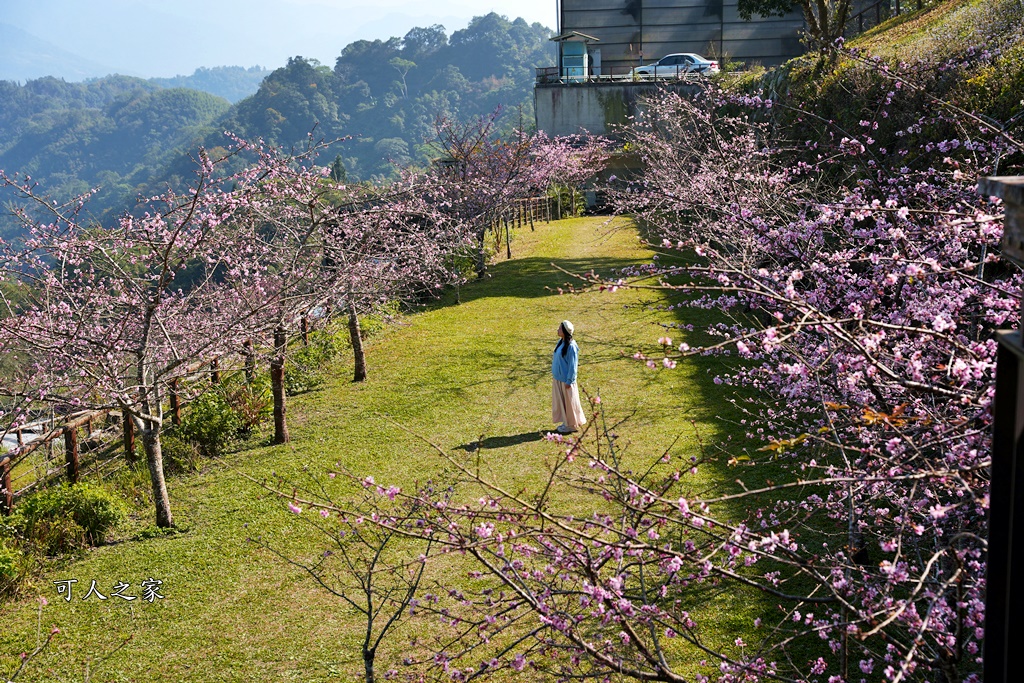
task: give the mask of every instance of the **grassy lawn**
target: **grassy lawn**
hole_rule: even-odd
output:
[[[513,242],[514,259],[494,262],[488,279],[462,287],[460,304],[452,296],[422,312],[405,316],[368,341],[369,381],[358,385],[349,382],[350,364],[341,366],[326,387],[292,399],[289,408],[292,444],[237,451],[207,463],[200,473],[172,478],[168,487],[180,532],[151,538],[137,533],[153,513],[110,543],[60,567],[48,569],[21,600],[2,606],[1,674],[15,668],[17,654],[35,647],[40,595],[49,600],[40,617],[44,635],[54,624],[62,630],[50,650],[33,662],[21,681],[149,681],[352,680],[361,672],[356,615],[298,571],[246,539],[259,536],[293,558],[310,558],[324,549],[309,526],[278,500],[242,476],[269,477],[275,473],[324,472],[336,463],[382,482],[408,486],[441,470],[440,458],[392,420],[452,451],[480,442],[484,470],[499,481],[525,486],[540,482],[554,446],[539,437],[550,427],[550,358],[560,320],[572,320],[581,350],[580,385],[590,395],[600,394],[609,419],[631,416],[620,432],[634,457],[661,452],[679,435],[675,455],[697,454],[695,428],[706,442],[723,437],[734,415],[711,381],[719,361],[697,358],[671,371],[651,370],[628,357],[642,347],[650,354],[665,331],[658,323],[677,321],[679,312],[657,311],[640,305],[661,303],[661,294],[621,290],[615,293],[557,294],[570,278],[559,270],[609,272],[650,258],[627,219],[583,218],[520,230]],[[707,602],[725,639],[748,627],[754,610],[748,598],[736,593],[716,592]],[[118,580],[132,585],[127,594],[139,594],[142,580],[161,579],[163,600],[81,599],[93,579],[106,596]],[[738,474],[721,464],[709,467],[700,484],[712,488]],[[60,598],[52,581],[78,579],[72,602]],[[397,654],[393,651],[380,654],[382,672]],[[699,311],[681,314],[700,328]]]

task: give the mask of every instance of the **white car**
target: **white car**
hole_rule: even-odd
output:
[[[698,73],[704,75],[719,73],[720,69],[717,61],[707,59],[700,55],[693,53],[675,53],[667,55],[654,63],[634,68],[631,73],[635,76],[676,77],[691,73]]]

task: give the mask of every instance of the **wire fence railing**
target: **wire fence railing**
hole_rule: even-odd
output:
[[[581,70],[565,69],[561,70],[556,66],[536,68],[536,85],[596,83],[610,83],[623,84],[634,83],[641,84],[655,82],[698,82],[707,78],[709,74],[693,70],[685,65],[643,67],[650,71],[638,72],[639,67],[610,65],[601,67],[599,73],[585,73]]]
[[[851,37],[864,32],[896,16],[907,13],[921,10],[930,4],[934,4],[934,0],[929,1],[923,0],[906,0],[902,2],[898,0],[880,0],[863,8],[848,19],[845,25],[844,37]]]
[[[52,414],[8,429],[4,432],[4,452],[0,452],[0,513],[7,515],[13,510],[16,500],[39,488],[44,488],[62,480],[74,484],[86,477],[135,463],[135,424],[125,412],[114,408],[77,411],[63,415]],[[181,409],[185,404],[180,395],[180,380],[175,379],[170,386],[168,413],[171,424],[181,425]],[[220,384],[221,374],[219,361],[189,366],[185,376],[190,379],[207,375],[214,384]]]

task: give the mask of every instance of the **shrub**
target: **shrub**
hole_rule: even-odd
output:
[[[116,470],[109,483],[130,506],[144,508],[153,505],[151,480],[146,462],[145,456],[140,445],[137,440],[136,444],[137,460],[133,467],[127,467]],[[161,444],[163,448],[164,436],[161,436]]]
[[[19,504],[12,518],[12,524],[18,527],[24,539],[39,545],[47,554],[55,554],[102,543],[108,531],[127,515],[123,501],[106,490],[98,486],[82,482],[71,486],[64,484],[58,487],[37,492],[29,496]]]
[[[249,436],[272,412],[273,401],[271,391],[269,376],[265,374],[256,376],[252,383],[246,383],[238,381],[232,381],[226,384],[224,389],[226,400],[238,418],[238,434],[243,437]]]
[[[23,554],[17,549],[8,547],[6,543],[0,541],[0,595],[10,595],[16,592],[25,576]]]
[[[165,470],[169,473],[194,472],[200,469],[201,456],[197,444],[189,440],[181,438],[174,430],[161,435],[161,449]]]
[[[380,333],[386,328],[389,321],[400,314],[400,304],[396,301],[391,301],[376,308],[374,313],[360,317],[360,325],[361,335],[364,340],[368,339]],[[347,336],[347,327],[345,331]]]
[[[308,345],[291,351],[285,369],[285,390],[290,395],[305,392],[323,384],[328,375],[327,370],[330,364],[338,355],[343,347],[338,334],[329,329],[310,333]]]
[[[197,398],[190,405],[177,432],[181,437],[194,443],[203,455],[214,457],[219,455],[230,440],[234,438],[239,430],[240,420],[222,391],[211,390]]]

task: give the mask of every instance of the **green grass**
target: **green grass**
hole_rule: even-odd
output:
[[[986,42],[992,31],[994,24],[1020,13],[1020,5],[1014,0],[950,0],[931,4],[920,11],[901,14],[850,40],[850,45],[887,59],[913,60],[949,58],[971,46],[983,45],[987,48],[994,47]],[[1012,23],[1005,28],[1013,32]]]
[[[451,297],[421,312],[403,317],[368,341],[369,381],[349,383],[350,364],[341,366],[324,388],[294,398],[288,406],[293,442],[286,446],[258,446],[209,461],[200,473],[170,480],[169,488],[179,533],[141,533],[153,517],[150,509],[116,540],[62,566],[46,570],[21,600],[2,607],[0,674],[14,668],[16,654],[35,647],[40,595],[50,602],[42,611],[43,634],[56,624],[62,632],[49,651],[33,662],[22,681],[82,680],[88,667],[90,680],[123,681],[352,680],[361,671],[355,615],[297,570],[246,539],[259,536],[287,555],[301,559],[315,556],[324,548],[304,520],[287,512],[284,503],[240,475],[262,478],[275,474],[322,473],[338,464],[382,482],[408,486],[441,470],[442,463],[420,440],[392,423],[396,422],[449,450],[466,449],[480,441],[483,472],[503,483],[530,486],[539,483],[555,446],[540,439],[540,429],[550,429],[550,358],[560,320],[572,320],[581,350],[580,385],[590,395],[600,394],[610,420],[632,415],[620,430],[633,457],[662,452],[679,434],[675,455],[697,455],[695,427],[706,442],[726,437],[735,415],[710,380],[722,367],[714,359],[694,358],[672,371],[651,370],[628,357],[641,347],[651,355],[666,322],[679,321],[678,314],[641,305],[665,303],[664,293],[623,290],[613,293],[558,294],[572,279],[560,270],[609,272],[651,258],[627,219],[584,218],[519,230],[513,242],[514,259],[493,263],[488,279],[463,286],[460,304]],[[717,638],[727,641],[744,631],[761,607],[740,592],[717,591],[706,607],[719,615]],[[132,584],[132,593],[149,577],[163,580],[163,601],[80,600],[93,578],[107,595],[116,580]],[[738,472],[716,461],[697,483],[710,488],[735,478]],[[76,599],[69,603],[58,597],[52,581],[78,578]],[[122,485],[144,492],[141,475],[123,475]],[[680,315],[698,328],[708,320],[689,310]],[[398,655],[393,649],[380,655],[381,671]]]

